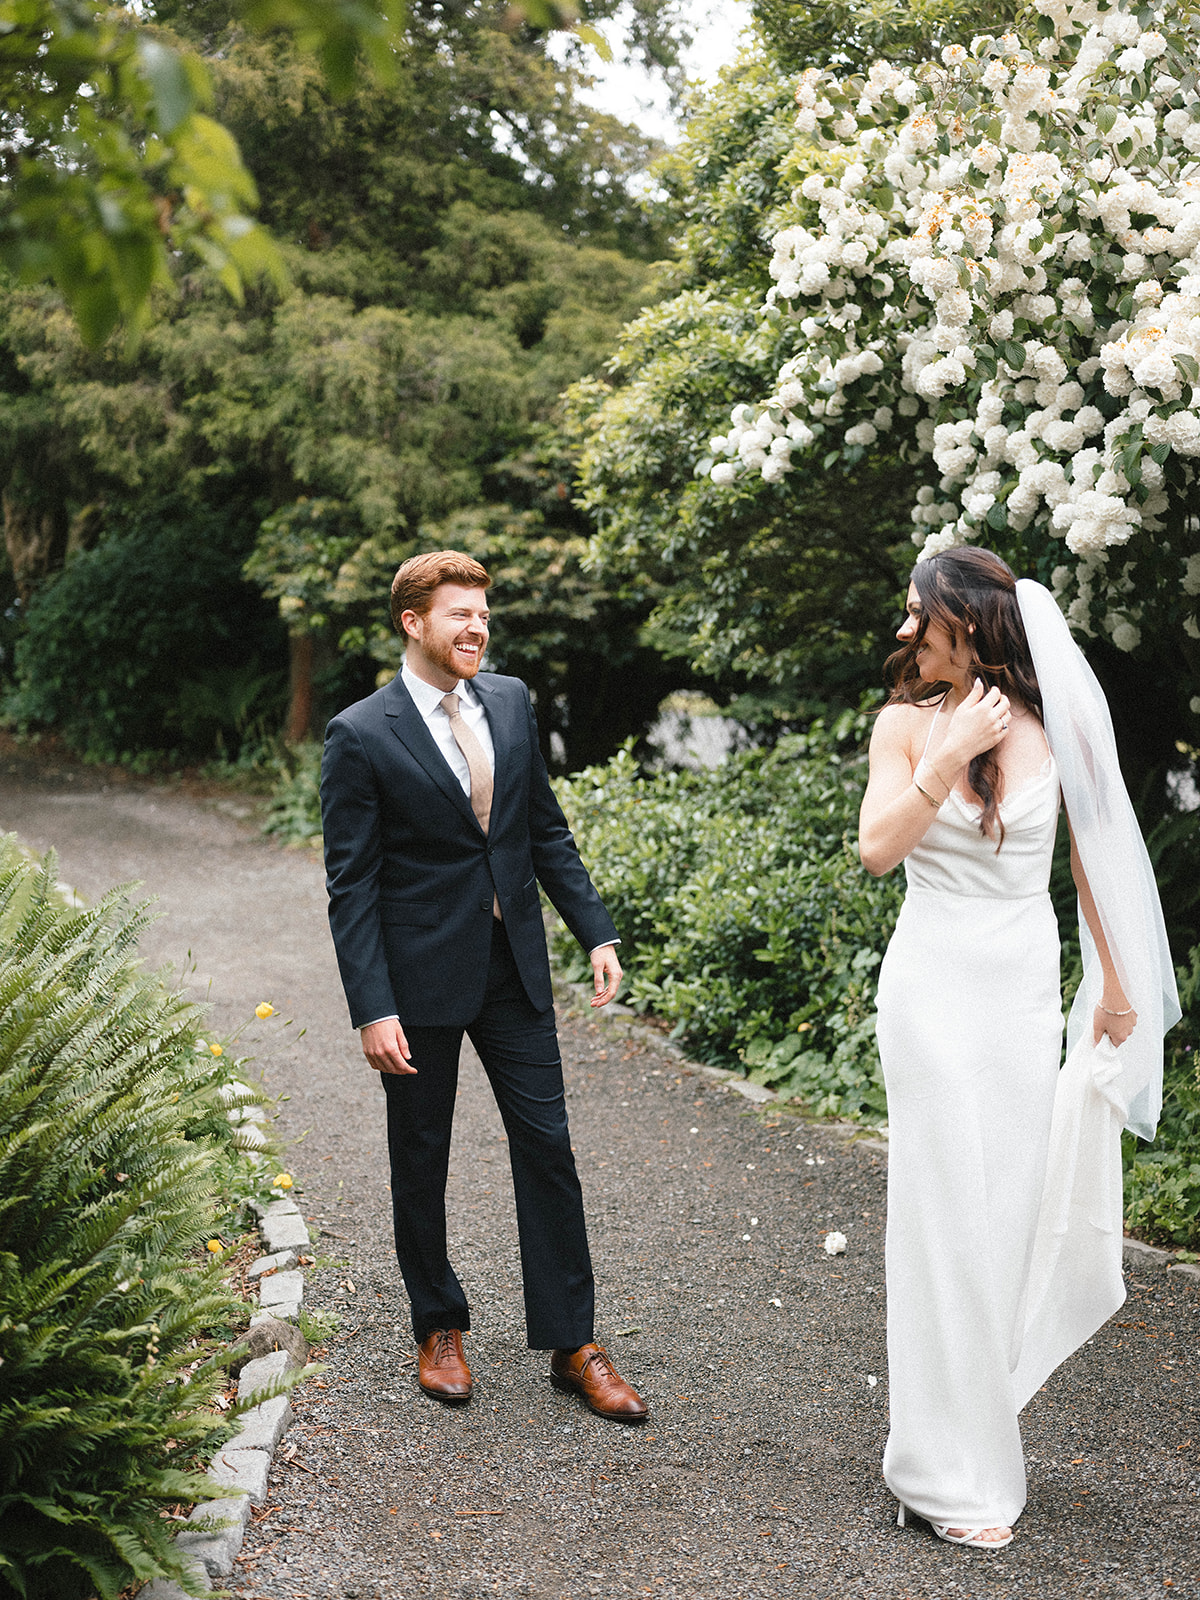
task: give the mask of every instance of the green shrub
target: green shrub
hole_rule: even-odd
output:
[[[279,724],[286,682],[285,647],[279,618],[240,574],[250,536],[235,510],[201,512],[185,501],[164,500],[109,513],[109,527],[95,548],[74,554],[63,570],[34,592],[16,648],[16,682],[5,703],[6,714],[23,727],[54,727],[74,750],[89,759],[115,761],[143,751],[199,759],[214,754],[236,756],[246,742],[261,743],[264,726]]]
[[[877,971],[903,891],[899,879],[872,880],[862,869],[853,843],[865,774],[866,714],[846,713],[829,727],[816,721],[806,734],[789,736],[772,748],[733,756],[715,771],[643,777],[628,750],[604,768],[590,769],[558,787],[585,859],[622,935],[630,1004],[668,1019],[699,1057],[748,1069],[752,1079],[802,1099],[821,1114],[883,1119],[885,1106],[874,1041],[874,996]],[[559,956],[569,959],[567,942],[559,939]]]
[[[276,778],[262,824],[263,831],[288,844],[319,845],[322,833],[319,794],[322,745],[314,740],[284,751],[276,760]]]
[[[1156,1138],[1150,1146],[1126,1132],[1124,1136],[1126,1225],[1141,1236],[1165,1244],[1196,1249],[1200,1244],[1200,945],[1191,951],[1189,966],[1176,968],[1183,1017],[1165,1039],[1163,1110]]]
[[[213,1485],[197,1470],[199,1449],[228,1425],[208,1408],[220,1368],[199,1349],[206,1333],[238,1314],[216,1264],[202,1264],[218,1218],[217,1174],[238,1140],[221,1095],[230,1068],[199,1035],[200,1013],[139,968],[135,943],[148,918],[118,890],[84,911],[68,909],[55,892],[53,862],[30,864],[11,837],[0,841],[0,1555],[0,1593],[36,1600],[110,1599],[129,1583],[180,1570],[160,1510],[171,1502],[213,1499]]]

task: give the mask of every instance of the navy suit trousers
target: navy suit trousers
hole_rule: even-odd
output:
[[[553,1007],[539,1013],[533,1006],[520,979],[503,924],[494,924],[486,989],[480,1012],[467,1026],[405,1028],[416,1074],[381,1074],[386,1097],[396,1253],[411,1304],[414,1338],[420,1343],[435,1329],[471,1327],[467,1298],[447,1255],[445,1195],[462,1036],[466,1031],[484,1066],[507,1133],[516,1204],[529,1348],[573,1349],[593,1339],[594,1284],[579,1182],[571,1149]]]

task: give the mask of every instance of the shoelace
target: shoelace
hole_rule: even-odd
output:
[[[438,1336],[438,1342],[433,1353],[432,1363],[435,1367],[441,1364],[444,1358],[448,1356],[457,1356],[453,1346],[453,1330],[441,1330]]]
[[[616,1373],[613,1364],[604,1349],[598,1346],[586,1359],[581,1368],[579,1375],[581,1379],[588,1368],[593,1362],[599,1362],[605,1375],[616,1377]]]

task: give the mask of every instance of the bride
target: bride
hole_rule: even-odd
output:
[[[889,1109],[887,1272],[890,1429],[882,1471],[897,1500],[948,1541],[997,1550],[1008,1544],[1026,1496],[1018,1413],[1058,1364],[1095,1332],[1122,1302],[1120,1129],[1152,1137],[1161,1102],[1162,1034],[1180,1015],[1153,873],[1120,775],[1106,703],[1051,595],[984,550],[960,546],[919,562],[911,579],[898,651],[888,660],[894,689],[875,726],[859,830],[862,864],[877,876],[905,862],[907,894],[878,978],[878,1039]],[[1086,971],[1071,1014],[1063,1069],[1058,930],[1047,890],[1061,794],[1068,816]]]

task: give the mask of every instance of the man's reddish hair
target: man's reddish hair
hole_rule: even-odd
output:
[[[443,584],[456,584],[466,587],[487,589],[492,581],[487,571],[477,560],[462,552],[443,550],[419,554],[406,560],[397,571],[392,583],[390,609],[396,631],[403,635],[402,614],[411,610],[422,616],[429,611],[435,590]]]

